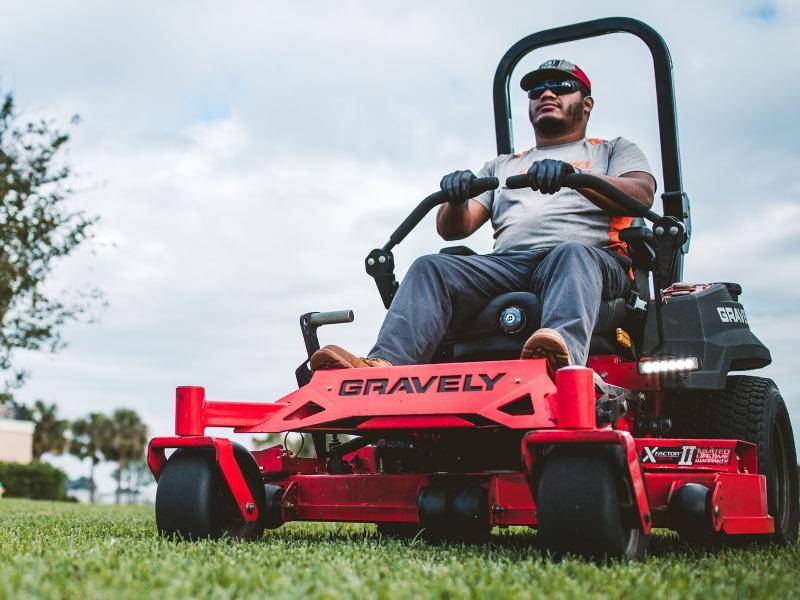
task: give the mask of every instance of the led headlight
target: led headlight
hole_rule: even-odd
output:
[[[646,359],[638,363],[638,370],[641,375],[647,375],[671,373],[690,371],[697,370],[699,366],[698,358],[694,357],[681,357],[679,358],[655,359]]]

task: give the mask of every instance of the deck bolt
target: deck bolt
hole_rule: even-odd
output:
[[[676,226],[672,226],[669,230],[670,235],[675,236],[677,235],[679,231],[677,227]]]
[[[662,226],[657,226],[654,231],[656,235],[663,235],[665,230],[664,229]]]
[[[715,517],[719,517],[721,510],[720,512],[720,507],[719,505],[715,505],[714,510]]]
[[[249,515],[253,512],[255,508],[255,504],[252,502],[247,502],[245,506],[245,510]]]
[[[374,258],[370,258],[367,260],[367,264],[370,266],[371,266],[375,265],[375,261]]]
[[[386,263],[386,257],[384,256],[379,256],[378,261],[380,264]]]
[[[327,391],[332,391],[333,387],[332,389],[332,385],[331,387],[330,385],[326,387]]]
[[[517,384],[521,383],[521,379],[519,378],[515,378],[514,381],[515,384]]]

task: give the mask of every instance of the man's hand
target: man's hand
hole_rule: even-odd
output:
[[[450,204],[456,206],[463,205],[469,198],[471,181],[477,178],[470,169],[463,171],[456,171],[443,177],[440,184],[441,191],[445,194]]]
[[[576,173],[576,169],[570,164],[563,161],[551,159],[546,159],[539,161],[535,161],[528,170],[527,173],[530,178],[532,190],[547,194],[554,194],[561,189],[563,180],[566,175]]]

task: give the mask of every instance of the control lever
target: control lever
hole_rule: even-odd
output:
[[[385,308],[388,309],[399,286],[394,274],[394,258],[391,250],[405,238],[434,207],[448,202],[447,196],[440,190],[423,199],[390,236],[389,240],[380,248],[373,249],[365,259],[365,268],[368,274],[374,279]],[[470,186],[470,198],[475,197],[487,191],[495,189],[499,186],[499,179],[492,177],[472,179]]]
[[[307,353],[307,357],[295,371],[296,379],[299,387],[305,385],[311,380],[312,374],[308,364],[311,355],[320,348],[317,332],[318,328],[325,325],[349,323],[354,321],[354,312],[351,310],[338,310],[340,311],[320,312],[311,312],[303,314],[300,318],[300,327]]]

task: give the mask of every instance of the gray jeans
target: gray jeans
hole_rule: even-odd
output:
[[[610,251],[575,242],[566,242],[550,250],[467,256],[439,254],[422,256],[414,262],[402,282],[382,325],[376,344],[368,356],[384,359],[395,365],[428,363],[449,328],[460,329],[491,299],[503,293],[518,291],[532,291],[538,295],[542,303],[541,327],[556,329],[566,341],[574,364],[585,365],[587,357],[590,337],[596,323],[601,300],[622,296],[629,287],[629,280],[620,263]]]

